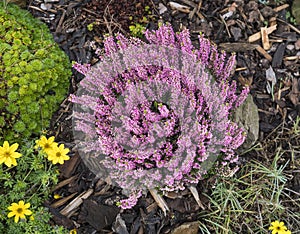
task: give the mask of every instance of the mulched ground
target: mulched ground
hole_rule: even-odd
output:
[[[299,37],[299,26],[293,28],[286,17],[287,12],[291,10],[292,1],[284,1],[276,6],[275,1],[269,1],[268,6],[261,3],[265,1],[221,0],[210,1],[200,0],[175,0],[186,7],[176,9],[169,0],[32,0],[27,5],[29,11],[36,17],[47,23],[56,41],[68,55],[72,61],[95,64],[98,60],[94,50],[103,45],[103,35],[120,32],[129,35],[129,25],[142,20],[143,16],[147,16],[148,21],[147,27],[151,29],[157,27],[157,21],[170,22],[176,30],[186,28],[190,29],[193,42],[197,45],[197,37],[201,31],[222,49],[237,54],[237,70],[233,78],[238,80],[240,85],[251,85],[251,93],[259,110],[260,125],[259,142],[271,135],[282,127],[291,128],[291,123],[300,112],[299,93],[300,88],[299,69],[300,42]],[[134,209],[122,211],[114,205],[116,200],[122,198],[121,189],[113,187],[98,179],[85,167],[76,151],[72,150],[70,161],[61,166],[61,173],[60,182],[52,192],[63,197],[58,200],[52,199],[45,203],[53,215],[53,223],[64,226],[70,229],[76,228],[78,233],[112,233],[112,230],[119,233],[128,233],[124,227],[124,220],[129,233],[167,233],[184,222],[197,220],[197,213],[200,209],[188,191],[181,194],[183,198],[165,198],[172,212],[165,217],[150,195],[141,199]],[[58,141],[65,143],[70,149],[74,148],[72,132],[72,106],[66,99],[53,119],[50,134],[54,134]],[[266,25],[271,26],[277,23],[277,29],[268,35],[270,42],[270,48],[263,49],[267,42],[262,43],[261,39],[248,43],[249,38]],[[77,85],[83,77],[74,70],[70,86],[70,93],[74,93]],[[205,181],[197,188],[201,197],[201,191],[209,191],[209,181]],[[271,66],[275,72],[277,81],[272,76],[266,79],[266,72]],[[290,187],[300,190],[300,179],[296,177]],[[85,198],[82,204],[78,206],[72,201],[81,197]],[[242,157],[247,161],[258,155],[246,155]],[[209,202],[201,198],[205,208]],[[92,23],[93,30],[87,30]],[[150,7],[151,15],[145,8]],[[276,7],[287,5],[281,9]],[[273,91],[270,89],[273,81]]]

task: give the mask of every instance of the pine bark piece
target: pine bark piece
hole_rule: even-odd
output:
[[[268,61],[272,61],[272,56],[267,53],[262,47],[258,45],[257,47],[256,45],[256,50],[264,56]]]
[[[190,13],[190,8],[175,2],[169,2],[170,7],[175,10],[177,10],[184,13]]]
[[[258,32],[252,35],[248,38],[248,42],[254,42],[260,39],[261,39],[261,32]],[[277,29],[277,24],[274,25],[270,27],[266,28],[266,31],[268,35],[270,34]]]
[[[275,12],[278,12],[287,8],[291,5],[288,4],[284,4],[284,5],[279,6],[273,9]]]
[[[262,27],[261,30],[261,36],[263,48],[265,50],[269,50],[271,46],[270,45],[269,39],[267,31],[267,28],[266,27]]]
[[[286,47],[286,43],[281,43],[277,48],[276,52],[274,54],[272,63],[272,67],[273,67],[277,68],[281,66]]]
[[[195,186],[190,186],[189,189],[191,192],[196,201],[200,208],[204,210],[205,209],[203,205],[200,200],[198,191],[197,190]]]
[[[79,174],[77,174],[67,179],[62,181],[55,186],[51,191],[52,192],[57,190],[65,186],[66,185],[70,184],[71,183],[78,178]]]
[[[76,192],[74,193],[73,193],[70,195],[66,197],[62,198],[55,202],[56,203],[51,204],[51,207],[56,208],[57,208],[63,205],[68,201],[74,197],[76,194],[77,196],[77,192]]]
[[[298,60],[296,59],[300,60],[300,55],[296,55],[294,56],[290,56],[284,57],[284,59],[283,60],[287,61]]]
[[[227,52],[245,52],[247,51],[257,49],[255,48],[259,45],[258,44],[242,43],[236,42],[238,43],[223,43],[219,44],[219,48],[226,51]]]
[[[160,208],[161,208],[164,213],[165,217],[167,213],[167,211],[169,211],[169,209],[167,204],[163,198],[163,197],[158,194],[157,191],[158,190],[153,189],[149,189],[150,192],[152,196],[157,203]]]
[[[60,211],[61,214],[68,217],[72,216],[72,215],[79,206],[83,203],[83,199],[87,199],[94,191],[93,189],[90,189],[82,193],[68,204],[65,208]]]
[[[200,222],[197,221],[193,222],[185,223],[174,229],[171,233],[172,234],[183,234],[181,233],[188,234],[198,234],[199,227],[199,223]]]

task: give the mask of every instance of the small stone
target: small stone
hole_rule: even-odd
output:
[[[244,103],[235,110],[233,116],[233,121],[238,124],[238,126],[243,128],[246,132],[247,136],[245,141],[240,148],[241,150],[250,148],[256,141],[258,139],[259,133],[259,120],[258,109],[256,105],[253,100],[252,96],[250,95],[249,94]]]
[[[267,6],[265,7],[261,10],[262,15],[267,18],[273,16],[275,12],[271,7]]]
[[[258,8],[258,3],[255,1],[250,1],[246,6],[246,7],[248,11],[251,10],[257,10]]]
[[[298,50],[300,49],[300,39],[298,39],[295,43],[295,49]]]
[[[171,233],[172,234],[183,234],[181,233],[188,234],[197,234],[199,229],[199,223],[197,222],[188,222],[190,223],[185,223],[174,229]]]
[[[50,9],[51,9],[52,5],[50,4],[46,4],[42,3],[40,6],[41,9],[47,11]]]
[[[160,16],[161,15],[167,11],[167,7],[161,3],[160,2],[158,7],[159,11]]]
[[[237,27],[233,27],[233,25],[230,29],[230,31],[233,35],[234,36],[234,40],[237,41],[242,37],[241,30],[241,29]]]
[[[288,44],[286,48],[291,51],[294,50],[295,46],[290,44],[289,46]]]

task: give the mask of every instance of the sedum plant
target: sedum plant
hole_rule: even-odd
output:
[[[18,6],[9,4],[5,7],[0,3],[0,110],[0,143],[12,140],[17,141],[34,133],[39,133],[43,129],[48,127],[52,115],[66,95],[68,91],[69,83],[69,78],[71,74],[71,66],[67,56],[58,46],[54,41],[46,25],[33,17],[29,12],[21,9]]]
[[[132,208],[137,202],[139,197],[149,189],[157,189],[161,191],[177,191],[196,184],[211,173],[223,174],[234,173],[237,169],[235,164],[239,158],[233,151],[242,144],[245,138],[243,130],[230,120],[232,110],[239,106],[245,99],[250,89],[245,88],[240,95],[236,94],[236,83],[229,78],[235,64],[235,55],[228,57],[225,52],[218,52],[217,47],[201,35],[199,37],[199,49],[195,48],[192,44],[188,29],[176,34],[170,25],[162,25],[158,30],[144,32],[148,43],[143,42],[135,38],[128,39],[121,35],[106,38],[104,45],[105,54],[100,56],[103,62],[94,67],[87,65],[74,64],[75,68],[86,76],[82,82],[76,95],[71,95],[71,101],[75,103],[74,114],[74,128],[75,138],[82,157],[91,170],[100,177],[109,176],[118,186],[122,187],[124,192],[129,198],[120,201],[119,205],[123,208]]]

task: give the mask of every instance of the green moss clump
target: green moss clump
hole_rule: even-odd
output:
[[[17,6],[8,4],[5,9],[0,3],[0,104],[0,145],[5,140],[16,142],[35,133],[39,133],[44,129],[49,127],[50,119],[54,111],[56,111],[68,92],[69,82],[69,78],[71,75],[71,64],[67,56],[58,46],[55,42],[47,26],[43,23],[36,19],[27,11],[21,9]]]

